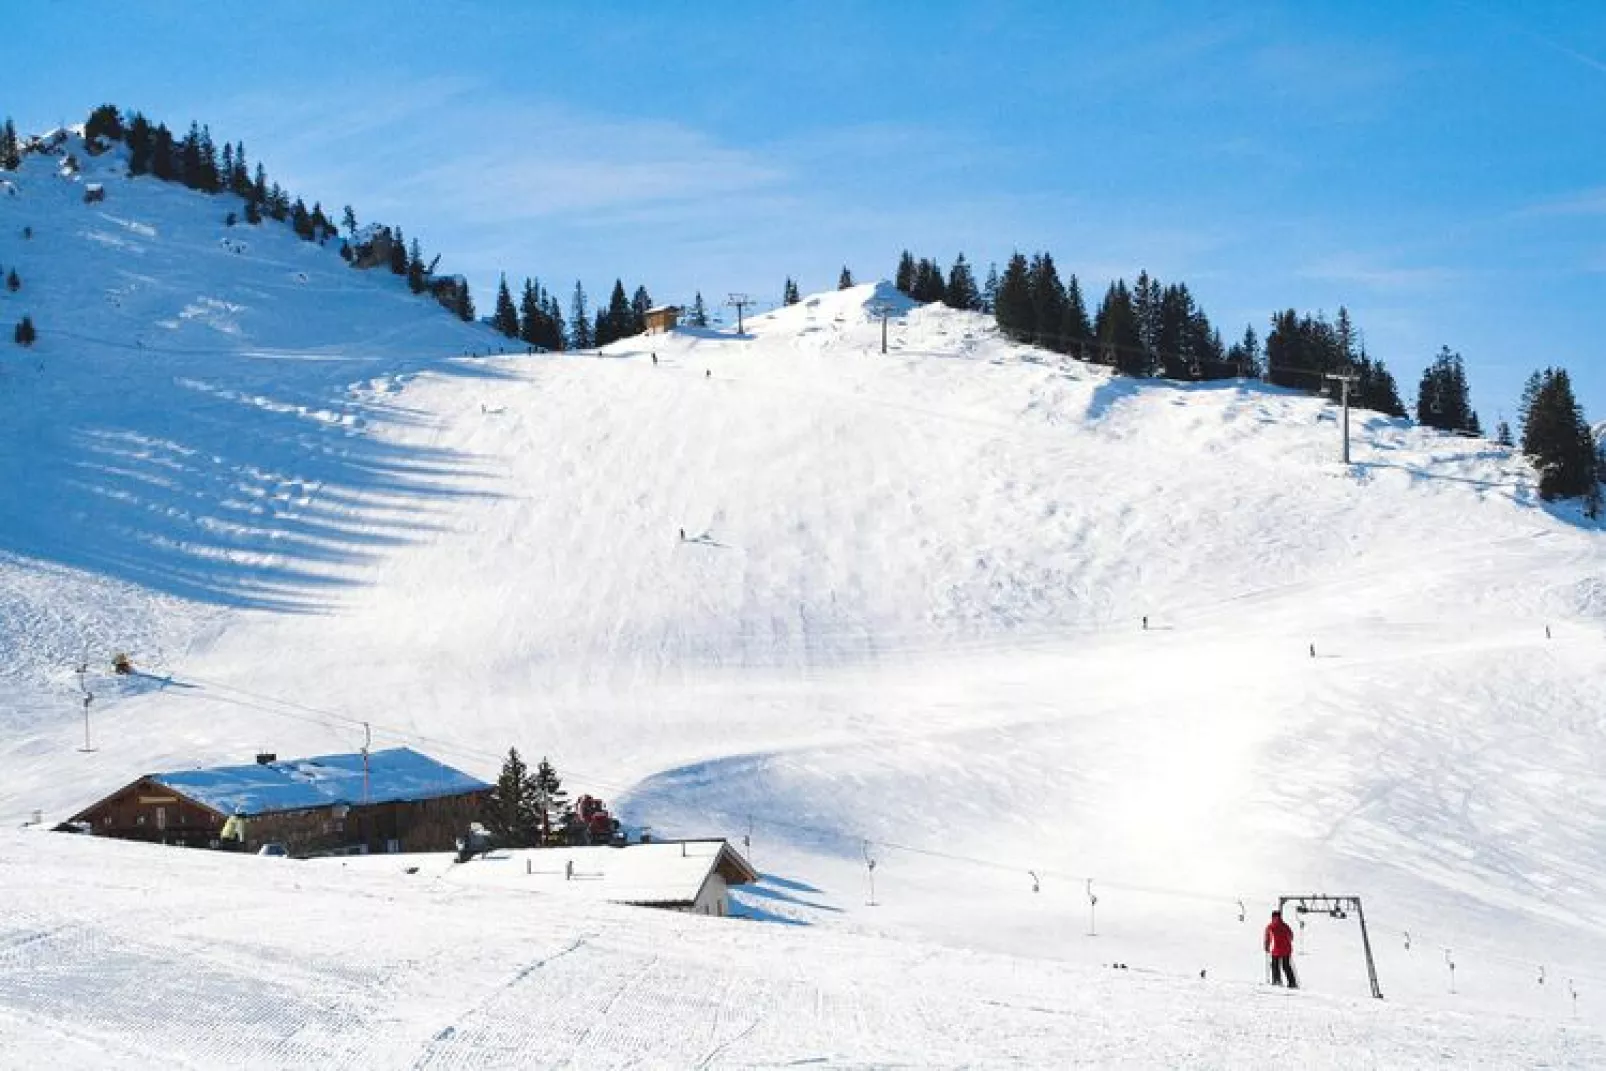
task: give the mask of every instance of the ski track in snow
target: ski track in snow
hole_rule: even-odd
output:
[[[485,777],[509,744],[554,758],[574,791],[603,791],[633,824],[664,833],[746,835],[765,881],[733,899],[763,925],[552,905],[456,869],[424,884],[381,869],[268,864],[6,831],[0,848],[0,1065],[481,1066],[1081,1065],[1600,1066],[1606,989],[1606,721],[1599,712],[1606,582],[1600,533],[1570,506],[1539,503],[1528,467],[1504,449],[1358,413],[1354,466],[1340,467],[1330,406],[1256,384],[1137,384],[1003,340],[981,316],[903,304],[882,357],[875,286],[822,295],[749,321],[746,336],[710,329],[625,340],[596,355],[486,356],[507,342],[274,227],[224,226],[232,201],[115,174],[108,156],[73,181],[31,158],[0,205],[0,261],[25,280],[0,306],[39,324],[39,344],[0,363],[0,579],[0,821],[59,820],[144,771],[355,747],[369,721],[377,744],[412,743]],[[1304,995],[1261,990],[1258,922],[1275,895],[1313,890],[1363,893],[1388,1003],[1367,1002],[1352,928],[1320,918],[1299,930]],[[1088,935],[1087,879],[1100,891],[1097,937]],[[104,207],[82,204],[83,180],[106,182]],[[876,907],[867,906],[865,851],[876,853]],[[148,675],[110,674],[118,650]],[[81,754],[85,688],[95,751]],[[1445,949],[1462,964],[1448,994]]]

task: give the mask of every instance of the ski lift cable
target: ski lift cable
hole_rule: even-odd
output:
[[[195,700],[209,699],[329,728],[355,728],[371,725],[376,733],[404,741],[418,742],[452,753],[488,761],[500,761],[504,757],[497,752],[350,716],[334,711],[191,677],[186,679],[205,688],[232,691],[243,697],[176,692],[173,696]],[[1094,879],[1086,875],[1042,867],[1025,868],[1019,862],[1008,862],[882,839],[838,828],[814,825],[746,813],[737,816],[755,825],[813,834],[857,843],[863,852],[873,848],[1015,873],[1027,870],[1040,880],[1050,878],[1074,885],[1084,885]],[[1110,890],[1228,906],[1242,919],[1245,897],[1202,890],[1129,882],[1099,877],[1098,886]],[[1413,942],[1460,949],[1463,954],[1530,970],[1533,960],[1458,941],[1452,942],[1416,928],[1406,930],[1395,925],[1387,915],[1373,919],[1379,929],[1410,935]],[[626,794],[638,786],[621,784],[571,768],[567,773],[595,786]],[[1606,978],[1587,971],[1567,970],[1568,976],[1606,985]],[[691,808],[710,817],[732,818],[735,812],[704,806]],[[1559,973],[1564,964],[1552,963]]]
[[[187,699],[218,701],[327,727],[360,728],[369,724],[376,733],[401,740],[427,744],[444,751],[497,762],[503,757],[500,753],[347,715],[340,712],[283,699],[189,676],[187,681],[209,689],[232,691],[245,698],[218,694],[174,693]],[[872,844],[886,850],[1017,873],[1024,868],[1018,862],[1008,862],[961,854],[931,847],[903,843],[829,827],[806,824],[758,815],[751,818],[755,824]],[[1162,896],[1180,896],[1202,901],[1236,905],[1241,897],[1139,884],[1100,878],[1100,884],[1113,889]],[[610,791],[630,792],[635,786],[616,783],[570,767],[570,774]],[[1079,884],[1088,880],[1087,876],[1037,866],[1037,874]],[[725,811],[704,807],[703,813],[730,818]]]

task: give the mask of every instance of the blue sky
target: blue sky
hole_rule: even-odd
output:
[[[1484,420],[1511,414],[1526,373],[1548,363],[1569,367],[1592,419],[1605,419],[1606,143],[1606,3],[1425,0],[1418,3],[733,3],[99,3],[4,4],[5,110],[27,131],[81,118],[105,100],[184,126],[201,119],[300,194],[401,226],[473,280],[483,310],[499,273],[537,276],[563,294],[578,276],[595,297],[619,274],[665,301],[743,290],[773,301],[789,274],[806,290],[830,288],[844,262],[863,280],[890,274],[903,247],[948,262],[961,250],[982,269],[1016,250],[1048,249],[1096,295],[1110,278],[1146,268],[1166,281],[1186,281],[1229,339],[1281,307],[1332,311],[1345,304],[1412,404],[1419,371],[1443,343],[1463,353]]]

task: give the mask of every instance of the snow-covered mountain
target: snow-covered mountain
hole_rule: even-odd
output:
[[[768,882],[741,894],[751,912],[814,927],[720,939],[754,978],[778,952],[853,989],[844,955],[907,967],[929,954],[931,1024],[950,1013],[952,983],[1018,999],[1017,971],[1059,994],[1089,983],[1117,1007],[1139,998],[1090,968],[1117,961],[1145,967],[1143,998],[1167,1005],[1204,970],[1219,994],[1188,997],[1197,1020],[1227,1017],[1261,972],[1258,922],[1279,893],[1362,894],[1386,992],[1413,1011],[1395,1022],[1342,1002],[1299,1011],[1299,1023],[1378,1024],[1382,1063],[1529,1051],[1559,1062],[1601,1060],[1606,951],[1606,725],[1599,712],[1606,588],[1601,533],[1572,507],[1541,504],[1528,466],[1503,448],[1357,412],[1353,466],[1338,465],[1338,411],[1318,400],[1257,384],[1141,384],[1003,340],[983,316],[909,304],[883,284],[824,294],[730,328],[637,337],[588,354],[497,355],[498,337],[278,226],[227,226],[228,199],[120,174],[116,156],[81,157],[77,175],[34,155],[0,192],[0,267],[19,271],[21,290],[0,295],[6,323],[29,314],[40,337],[0,359],[0,755],[0,819],[60,818],[142,771],[240,760],[258,748],[305,755],[405,742],[487,776],[508,746],[551,756],[574,789],[610,795],[633,826],[744,838]],[[179,885],[266,913],[289,909],[291,891],[244,860],[187,858],[29,833],[0,835],[0,884],[27,903],[19,935],[127,895],[95,883],[93,858],[111,858],[142,896]],[[1361,997],[1365,989],[1354,923],[1321,918],[1298,935],[1312,989]],[[404,883],[357,893],[404,915],[395,964],[449,954],[415,935],[431,912],[488,911],[487,894],[418,902]],[[680,941],[685,925],[617,912],[538,924],[554,947],[597,927]],[[913,1059],[953,1031],[902,1020],[904,1047],[832,1050],[837,1062]],[[769,1026],[715,1054],[733,1064],[807,1056]],[[1210,1058],[1237,1065],[1264,1040],[1258,1006]],[[470,941],[451,969],[470,990],[508,965]],[[311,950],[265,932],[235,980]],[[1056,1062],[1080,1027],[1046,1019],[1027,1062]],[[0,999],[0,1011],[43,1046],[45,1013]],[[343,878],[307,887],[332,928]],[[172,968],[198,952],[180,940],[147,962]],[[598,969],[622,983],[641,963],[623,952]],[[83,753],[81,683],[93,692],[91,753]],[[1398,1048],[1424,1018],[1439,1048]],[[112,677],[117,650],[151,676]],[[741,971],[713,1005],[740,1006]],[[892,304],[886,353],[874,307]],[[54,902],[59,883],[101,890]],[[127,1038],[109,1019],[91,1033]]]

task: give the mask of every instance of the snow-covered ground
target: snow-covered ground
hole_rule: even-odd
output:
[[[822,295],[730,328],[630,339],[594,355],[492,356],[498,337],[277,228],[225,227],[227,200],[109,175],[103,204],[35,158],[0,199],[0,259],[25,285],[0,299],[6,322],[30,311],[41,341],[0,358],[0,683],[0,819],[61,818],[144,771],[353,749],[406,743],[485,777],[509,745],[553,759],[573,790],[608,795],[631,825],[669,834],[746,836],[764,883],[736,894],[757,924],[548,903],[536,894],[463,880],[284,865],[24,833],[0,837],[0,928],[0,1031],[84,1065],[159,1051],[203,1067],[241,1050],[260,1063],[861,1063],[1592,1064],[1606,1061],[1606,720],[1600,712],[1606,582],[1600,533],[1571,507],[1539,503],[1528,466],[1499,447],[1355,413],[1355,465],[1339,466],[1335,408],[1259,384],[1142,385],[1001,340],[982,316],[900,305],[883,356],[873,286]],[[1307,993],[1263,992],[1259,926],[1280,893],[1363,895],[1387,1003],[1368,1000],[1355,920],[1307,919],[1298,940]],[[86,659],[96,751],[85,754],[77,664]],[[150,676],[110,676],[119,649]]]
[[[1222,1066],[1226,1067],[1597,1066],[1606,1056],[1600,1033],[1564,1018],[1438,1010],[1330,993],[1291,994],[1247,983],[965,951],[921,941],[868,937],[836,928],[775,926],[556,900],[394,872],[11,833],[0,835],[0,897],[0,1066],[13,1067],[177,1066],[401,1068],[603,1066]]]

